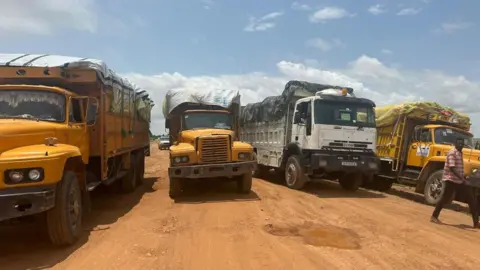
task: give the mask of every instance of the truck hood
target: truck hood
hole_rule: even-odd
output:
[[[193,143],[196,138],[201,136],[222,135],[230,135],[234,138],[234,131],[230,130],[220,129],[198,129],[196,130],[188,130],[182,131],[180,134],[181,139],[182,137],[182,142],[191,143]]]
[[[465,148],[462,151],[464,160],[479,161],[480,155],[480,150]],[[450,151],[451,150],[453,146],[449,145],[442,145],[436,144],[435,147],[436,151],[440,151],[442,155],[446,155],[448,151]]]
[[[45,138],[52,137],[56,137],[58,123],[40,122],[31,120],[15,119],[0,119],[0,154],[8,150],[23,146],[38,144],[44,144]]]

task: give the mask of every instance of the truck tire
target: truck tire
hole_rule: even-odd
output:
[[[175,199],[179,197],[182,194],[183,190],[182,184],[183,180],[184,179],[178,178],[170,178],[169,181],[169,196],[171,199]]]
[[[240,193],[247,194],[251,191],[252,183],[252,174],[249,172],[237,177],[240,179],[237,179],[237,192]]]
[[[362,182],[362,174],[358,173],[348,173],[339,179],[340,186],[344,189],[350,191],[356,191],[361,186]]]
[[[436,205],[439,201],[443,195],[445,188],[445,184],[443,180],[442,182],[443,173],[443,169],[434,172],[429,176],[426,182],[424,189],[424,196],[426,203],[432,205]],[[455,192],[447,202],[447,204],[450,204],[453,200],[455,196]]]
[[[304,171],[300,163],[300,157],[297,155],[293,155],[288,158],[286,165],[285,174],[285,182],[286,186],[292,189],[299,190],[303,188],[307,181],[307,176],[305,176]]]
[[[82,230],[82,220],[83,216],[82,199],[82,194],[76,173],[69,171],[65,171],[61,181],[56,185],[55,203],[55,207],[46,212],[46,222],[48,235],[51,242],[57,246],[65,246],[74,244],[80,237]]]
[[[137,165],[136,163],[137,169],[136,184],[139,186],[143,184],[144,180],[145,168],[145,156],[143,152],[141,152],[138,154]]]
[[[130,168],[129,168],[127,173],[121,180],[121,187],[122,191],[126,193],[130,193],[134,191],[137,185],[137,178],[138,178],[136,165],[139,163],[135,162],[131,162]],[[134,155],[132,155],[131,160],[136,161]]]

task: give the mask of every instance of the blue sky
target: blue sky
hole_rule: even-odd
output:
[[[480,10],[480,1],[418,0],[395,1],[391,0],[365,1],[345,0],[313,1],[267,0],[263,1],[205,0],[139,0],[135,1],[117,0],[31,0],[28,5],[20,1],[4,0],[0,12],[0,52],[5,53],[46,53],[96,58],[104,60],[109,66],[154,93],[155,100],[159,103],[168,87],[209,86],[235,87],[241,90],[245,102],[256,101],[266,96],[280,92],[282,84],[289,79],[302,79],[330,83],[342,83],[358,86],[357,92],[376,98],[379,105],[406,100],[434,100],[472,114],[475,126],[480,126],[480,110],[471,99],[480,96],[479,75],[480,69],[480,18],[474,15]],[[465,93],[453,99],[449,96],[458,89],[463,89]],[[162,116],[159,111],[154,111],[160,124]]]

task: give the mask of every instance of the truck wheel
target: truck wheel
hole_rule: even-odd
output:
[[[126,193],[130,193],[134,191],[137,185],[137,176],[138,178],[136,165],[139,164],[136,162],[131,163],[131,165],[127,173],[121,180],[121,185],[122,191]],[[131,160],[135,160],[135,156],[131,156]]]
[[[183,189],[182,187],[182,183],[183,179],[179,178],[170,178],[169,181],[169,196],[171,199],[175,199],[179,197],[182,193]]]
[[[339,182],[342,188],[349,191],[356,191],[361,186],[362,182],[362,175],[359,173],[348,173],[339,179]]]
[[[243,193],[246,194],[250,192],[252,185],[252,174],[250,173],[246,173],[242,175],[237,180],[237,190],[239,193]]]
[[[59,246],[71,245],[75,243],[81,235],[82,229],[82,218],[83,214],[82,201],[82,195],[76,174],[71,171],[65,171],[61,181],[57,184],[55,198],[55,207],[46,212],[46,219],[47,229],[50,240],[54,245]]]
[[[305,175],[302,167],[300,164],[300,157],[297,155],[293,155],[288,158],[285,171],[285,182],[286,184],[289,188],[297,190],[302,189],[307,181],[307,177]]]
[[[424,188],[424,197],[426,202],[431,205],[436,205],[439,201],[443,195],[445,188],[445,184],[443,180],[442,182],[443,172],[443,168],[442,170],[438,170],[432,173],[427,180],[427,181]],[[451,203],[455,196],[455,192],[447,202],[447,204]]]
[[[145,167],[145,157],[143,152],[139,153],[137,162],[136,166],[138,166],[137,169],[138,175],[137,173],[136,179],[136,183],[138,186],[142,185],[144,181]]]

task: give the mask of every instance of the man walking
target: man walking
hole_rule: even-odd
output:
[[[464,146],[464,139],[460,138],[457,138],[455,145],[447,154],[446,162],[445,162],[442,181],[444,181],[445,187],[443,195],[437,204],[431,218],[431,222],[437,223],[441,223],[438,218],[440,213],[444,206],[452,197],[454,192],[459,193],[466,198],[472,216],[474,228],[480,228],[479,219],[476,202],[474,200],[472,189],[467,184],[467,180],[464,175],[464,167],[462,150]]]

